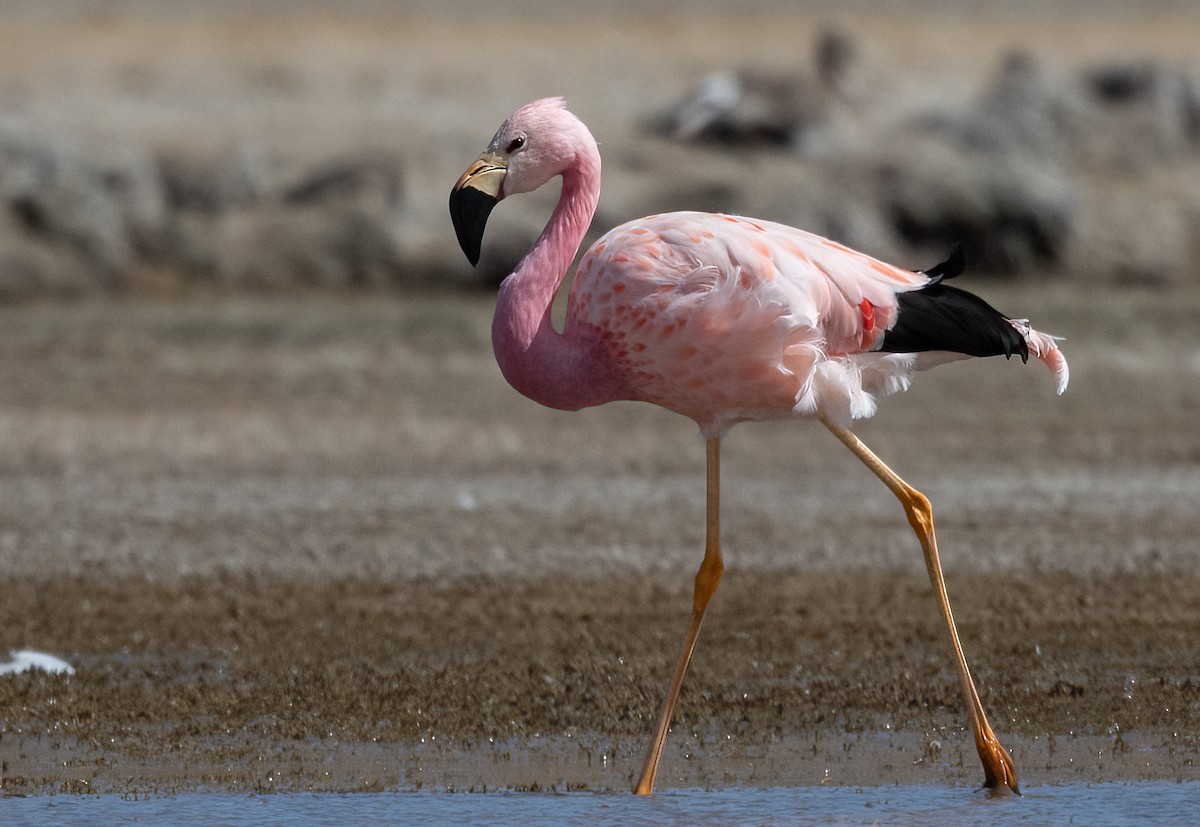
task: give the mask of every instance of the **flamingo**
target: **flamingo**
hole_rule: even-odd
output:
[[[1053,373],[1060,395],[1068,384],[1068,366],[1053,338],[1032,329],[1027,321],[1008,318],[974,295],[943,283],[963,271],[962,253],[922,273],[897,268],[820,236],[777,223],[724,214],[676,212],[640,218],[612,229],[585,252],[577,266],[561,334],[551,323],[551,304],[593,219],[599,198],[601,161],[595,138],[560,98],[546,98],[524,105],[505,120],[485,150],[454,184],[448,204],[458,240],[472,266],[478,263],[487,217],[501,198],[535,190],[558,175],[563,180],[559,201],[540,236],[499,288],[492,330],[493,350],[503,375],[516,391],[552,409],[574,410],[618,400],[638,400],[658,405],[694,419],[706,443],[706,543],[694,585],[693,605],[684,643],[633,792],[651,794],[676,703],[708,606],[724,571],[719,534],[720,454],[722,435],[737,422],[796,417],[817,419],[883,482],[899,500],[918,539],[943,620],[947,626],[986,786],[1019,789],[1015,764],[990,727],[965,658],[944,584],[929,499],[898,476],[850,430],[852,421],[873,415],[877,400],[908,388],[915,372],[956,359],[998,355],[1040,358]]]

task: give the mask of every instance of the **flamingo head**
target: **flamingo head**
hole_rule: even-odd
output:
[[[595,142],[582,122],[566,109],[562,98],[545,98],[525,105],[508,117],[500,127],[486,149],[458,180],[450,193],[449,208],[460,246],[473,266],[478,263],[486,222],[494,206],[507,196],[535,190],[555,176],[563,173],[576,159],[581,147],[595,147]]]

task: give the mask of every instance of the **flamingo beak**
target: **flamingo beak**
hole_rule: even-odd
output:
[[[507,169],[506,161],[497,153],[485,152],[463,174],[452,189],[449,200],[449,209],[460,246],[473,266],[479,262],[482,240],[487,220],[493,208],[503,197],[503,184]]]

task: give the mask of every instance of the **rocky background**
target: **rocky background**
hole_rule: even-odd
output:
[[[500,279],[545,221],[549,199],[503,209],[478,272],[462,263],[444,212],[447,188],[509,110],[533,97],[564,92],[604,145],[607,179],[597,229],[653,211],[694,208],[750,214],[802,226],[914,269],[935,262],[955,242],[965,246],[972,271],[1002,278],[1062,278],[1089,284],[1195,286],[1200,263],[1200,51],[1200,14],[1186,4],[1090,5],[1079,15],[1070,3],[1009,5],[1001,12],[966,14],[951,3],[902,3],[883,13],[870,5],[752,3],[729,13],[716,4],[618,4],[609,11],[516,2],[500,10],[475,2],[403,6],[357,0],[348,4],[117,2],[11,3],[0,17],[0,300],[104,294],[175,295],[191,291],[399,289],[436,285],[487,286]]]

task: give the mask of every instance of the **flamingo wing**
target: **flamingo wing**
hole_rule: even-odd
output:
[[[614,228],[585,253],[577,270],[568,310],[568,330],[597,339],[626,381],[631,396],[693,417],[707,434],[719,433],[736,421],[800,415],[819,416],[841,424],[874,414],[876,398],[908,388],[914,371],[966,355],[1027,354],[1023,332],[977,297],[940,283],[962,269],[957,257],[925,273],[898,268],[814,234],[772,222],[718,214],[683,212],[651,216]]]
[[[850,377],[838,377],[841,384],[817,381],[823,364],[872,349],[895,318],[898,292],[911,291],[931,282],[929,276],[892,267],[812,234],[771,222],[703,213],[672,213],[642,218],[611,230],[585,253],[577,270],[568,311],[567,329],[598,339],[625,378],[631,395],[693,417],[706,432],[718,432],[736,421],[828,412],[833,407],[847,408],[837,419],[866,414],[874,405]],[[833,393],[847,400],[841,406],[820,398]],[[852,393],[859,395],[858,405],[848,404]]]

